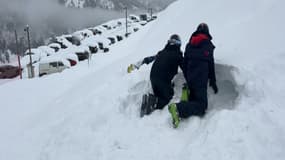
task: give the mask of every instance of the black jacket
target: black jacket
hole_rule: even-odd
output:
[[[182,53],[179,46],[171,45],[167,44],[163,50],[158,52],[158,53],[155,57],[155,61],[152,66],[150,75],[150,79],[153,80],[153,79],[157,80],[161,80],[166,83],[171,83],[171,81],[178,71],[178,66],[182,67],[183,57],[182,58]]]
[[[194,32],[191,37],[190,42],[187,44],[184,55],[184,62],[183,62],[185,67],[184,72],[189,87],[202,88],[200,87],[207,88],[208,80],[210,80],[210,83],[215,83],[216,81],[214,62],[214,49],[215,47],[211,41],[212,37],[208,34],[201,33],[197,32]]]

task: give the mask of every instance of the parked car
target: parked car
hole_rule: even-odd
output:
[[[113,28],[107,24],[102,24],[102,27],[106,28],[107,30],[111,30]]]
[[[82,45],[81,46],[75,47],[73,47],[72,51],[78,56],[78,60],[81,61],[88,59],[90,55],[90,51],[88,46]]]
[[[119,25],[120,27],[120,25],[117,20],[111,20],[107,22],[106,22],[100,26],[106,27],[105,28],[108,30],[111,30],[117,28]]]
[[[47,46],[53,49],[54,49],[55,52],[58,52],[61,47],[60,44],[56,43],[52,43]]]
[[[157,19],[157,15],[152,15],[151,19],[153,20]]]
[[[116,35],[117,41],[119,41],[123,40],[123,36],[118,34]]]
[[[32,63],[33,64],[38,62],[43,58],[49,56],[47,55],[49,54],[41,49],[37,48],[35,49],[34,47],[32,50],[31,48],[31,52],[30,54],[29,50],[26,51],[23,58],[21,60],[22,65],[24,66],[30,63],[30,56],[31,54]]]
[[[135,32],[136,32],[140,29],[141,25],[137,23],[132,23],[130,26],[131,29]]]
[[[87,29],[82,30],[78,31],[77,31],[72,34],[72,36],[80,41],[84,40],[86,38],[93,36],[93,32]]]
[[[146,14],[141,14],[139,15],[140,21],[148,21],[148,15]]]
[[[68,49],[63,49],[58,52],[58,54],[57,54],[53,57],[58,57],[62,59],[67,59],[70,63],[71,66],[75,66],[79,61],[78,57],[75,53],[73,49],[67,48]]]
[[[2,65],[4,66],[0,66],[0,79],[7,79],[14,78],[20,75],[20,72],[19,67],[14,66],[10,65]]]
[[[144,20],[142,20],[138,23],[143,26],[147,24],[148,22]]]
[[[125,27],[126,23],[126,19],[124,18],[120,18],[114,21],[116,21],[118,25],[118,27]],[[132,20],[128,18],[127,21],[128,26],[130,24],[134,22]]]
[[[99,46],[97,42],[96,41],[96,37],[95,36],[87,38],[82,41],[82,45],[88,46],[91,53],[92,54],[94,54],[98,52],[99,48]]]
[[[102,31],[100,29],[96,28],[89,28],[90,31],[92,31],[93,35],[101,35],[102,33]]]
[[[49,75],[49,74],[61,72],[66,69],[70,67],[69,62],[65,59],[46,59],[42,61],[39,64],[39,75],[40,77],[44,75]]]
[[[110,35],[106,37],[108,38],[106,39],[109,39],[111,43],[111,45],[116,43],[116,36],[112,36]]]
[[[78,36],[72,35],[65,35],[64,38],[70,42],[72,44],[78,46],[81,44],[80,39]]]
[[[71,46],[73,46],[72,41],[72,35],[61,35],[63,36],[53,37],[49,39],[49,43],[47,44],[55,43],[59,44],[61,49],[63,49],[67,48]]]
[[[130,16],[129,14],[129,19],[133,21],[134,22],[139,22],[140,20],[141,19],[137,16],[132,14]]]
[[[36,49],[38,49],[46,53],[47,56],[51,56],[51,55],[55,54],[55,50],[47,46],[40,46]]]
[[[103,36],[96,36],[95,38],[95,42],[98,43],[99,49],[103,51],[104,53],[109,51],[109,47],[111,44],[110,40],[106,38]]]

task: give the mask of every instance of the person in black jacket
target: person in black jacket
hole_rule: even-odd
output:
[[[146,57],[141,61],[136,64],[133,65],[134,68],[139,69],[140,66],[144,64],[148,64],[154,61],[154,62],[151,69],[150,75],[150,79],[155,99],[154,97],[152,101],[156,101],[153,103],[151,103],[151,106],[148,106],[148,109],[145,114],[150,114],[153,110],[158,109],[163,109],[169,102],[172,98],[174,94],[174,92],[172,84],[172,80],[177,73],[178,71],[178,67],[180,66],[182,70],[182,66],[183,58],[182,53],[180,48],[181,46],[181,41],[180,37],[176,34],[175,34],[171,36],[163,50],[159,51],[156,55],[152,56]],[[128,67],[128,71],[129,73],[129,69]]]
[[[184,55],[184,75],[187,82],[188,87],[190,91],[190,94],[187,101],[183,101],[179,103],[175,104],[174,103],[169,105],[169,110],[171,114],[173,120],[173,124],[175,128],[179,125],[180,118],[187,118],[194,115],[201,116],[205,114],[208,104],[207,91],[208,81],[215,94],[218,93],[218,88],[216,84],[216,80],[214,62],[214,55],[213,55],[215,47],[211,41],[212,37],[209,32],[209,29],[206,23],[200,23],[197,29],[192,35],[189,42],[186,47]]]
[[[170,37],[167,44],[164,49],[157,54],[154,62],[151,69],[150,78],[154,94],[158,99],[158,101],[156,105],[156,109],[163,109],[169,102],[172,98],[174,93],[172,85],[172,80],[177,73],[178,71],[178,67],[182,68],[183,57],[180,49],[181,45],[181,41],[179,36],[175,34]]]

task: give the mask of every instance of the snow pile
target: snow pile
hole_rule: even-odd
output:
[[[194,0],[179,0],[159,15],[159,19],[151,23],[136,34],[117,45],[107,54],[97,54],[93,56],[90,64],[82,63],[77,67],[63,72],[45,77],[6,83],[0,86],[1,107],[0,118],[0,159],[42,160],[113,159],[144,159],[163,160],[214,159],[283,160],[285,156],[284,150],[285,140],[284,108],[285,78],[283,69],[285,65],[285,49],[281,46],[285,24],[279,17],[284,14],[283,7],[285,2],[278,0],[255,0],[249,1],[243,0],[232,2],[225,0],[206,0],[202,1]],[[164,46],[171,33],[178,33],[183,38],[184,47],[190,36],[200,22],[208,22],[216,47],[215,56],[217,64],[216,68],[218,84],[220,91],[216,96],[209,89],[209,111],[204,118],[193,117],[183,121],[178,129],[173,129],[167,109],[155,112],[150,116],[139,118],[139,107],[142,94],[150,90],[149,77],[150,66],[145,66],[131,74],[126,73],[127,65],[149,55],[153,55]],[[184,80],[181,73],[175,78],[175,94],[173,101],[179,100],[180,87]]]

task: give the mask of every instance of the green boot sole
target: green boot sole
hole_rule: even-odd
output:
[[[172,118],[173,127],[176,128],[179,126],[180,121],[178,113],[176,104],[172,103],[173,104],[170,104],[168,108]]]

